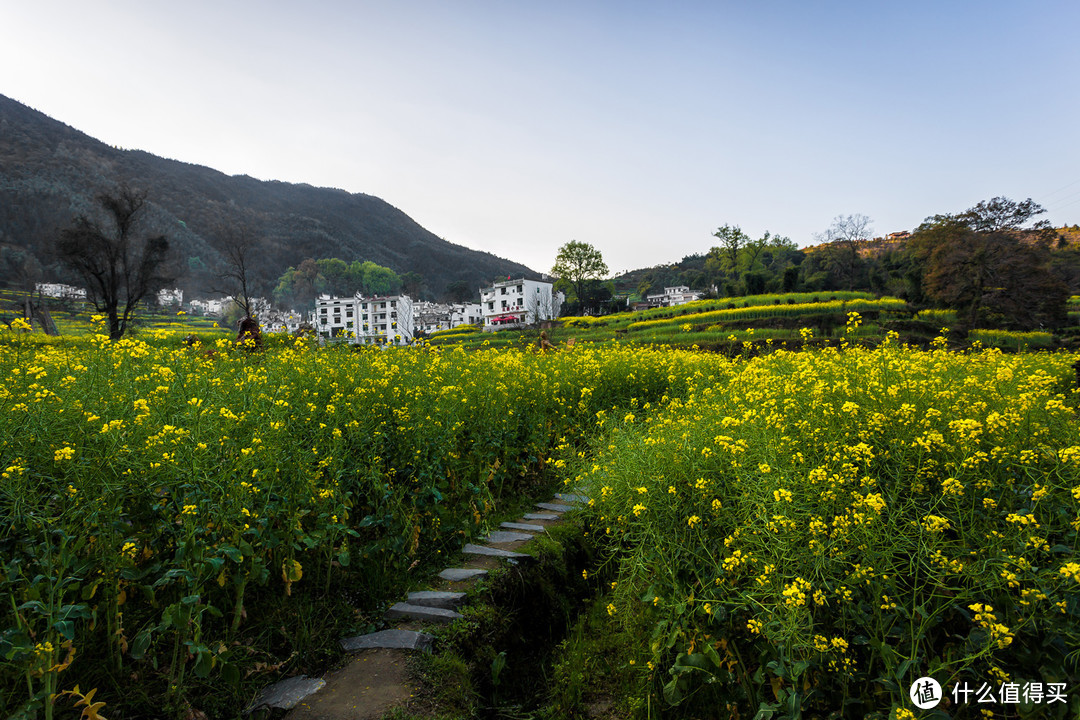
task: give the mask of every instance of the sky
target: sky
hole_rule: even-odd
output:
[[[877,235],[914,228],[930,215],[962,211],[990,197],[1033,198],[1055,225],[1080,223],[1080,45],[1073,36],[1080,19],[1077,1],[923,0],[903,2],[806,0],[685,1],[363,0],[191,0],[167,3],[142,0],[0,0],[0,92],[106,143],[241,175],[337,188],[384,198],[441,238],[547,271],[562,245],[574,239],[599,248],[612,273],[676,262],[686,255],[707,252],[720,225],[738,225],[753,238],[770,231],[807,246],[840,215],[865,214]]]

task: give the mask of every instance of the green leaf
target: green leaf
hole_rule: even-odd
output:
[[[663,694],[665,701],[672,705],[677,705],[683,700],[684,696],[681,688],[679,687],[680,677],[676,677],[663,686]]]
[[[75,630],[74,623],[68,620],[59,620],[51,626],[67,640],[75,640]]]
[[[91,619],[92,613],[88,605],[84,603],[76,605],[63,605],[60,609],[58,614],[60,619],[66,620],[72,618]]]
[[[20,610],[31,610],[38,614],[47,616],[49,613],[44,604],[40,601],[36,600],[32,600],[24,603],[17,607]]]
[[[244,556],[240,549],[231,545],[221,545],[218,549],[231,561],[238,564],[242,562]]]
[[[775,715],[779,707],[779,703],[770,703],[762,701],[759,708],[753,719],[754,720],[771,720]]]
[[[193,671],[197,677],[204,678],[208,677],[214,665],[214,657],[212,652],[204,645],[191,645],[189,642],[189,650],[196,659],[194,664]]]
[[[235,688],[239,687],[242,677],[240,669],[236,663],[231,662],[229,663],[221,662],[219,665],[219,670],[222,678],[226,683]]]
[[[139,660],[144,656],[152,641],[152,633],[149,628],[141,631],[137,634],[131,646],[130,652],[132,659]]]
[[[722,665],[722,661],[716,649],[710,644],[706,644],[703,649],[704,654],[712,664],[718,668]]]

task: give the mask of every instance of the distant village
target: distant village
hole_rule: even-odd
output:
[[[485,332],[528,327],[559,318],[565,298],[564,293],[555,289],[553,283],[522,278],[500,281],[479,291],[480,303],[440,303],[412,300],[407,294],[367,297],[358,292],[350,297],[318,296],[311,312],[275,310],[265,298],[252,298],[252,312],[266,333],[296,333],[309,328],[322,339],[361,344],[386,345],[410,345],[416,338],[465,325],[479,326]],[[156,295],[157,304],[162,307],[182,309],[195,316],[223,317],[234,303],[234,297],[189,300],[185,306],[182,289],[162,289]],[[634,303],[633,309],[679,305],[699,299],[702,295],[684,286],[666,287],[663,293],[647,296],[646,302]],[[86,289],[57,283],[38,283],[34,289],[37,295],[64,300],[87,300]]]

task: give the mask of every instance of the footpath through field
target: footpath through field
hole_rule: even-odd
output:
[[[519,551],[537,535],[562,522],[563,514],[588,499],[577,494],[556,494],[551,502],[537,503],[535,512],[526,513],[516,522],[503,522],[500,529],[485,536],[483,545],[468,544],[463,548],[464,562],[439,573],[430,590],[409,593],[406,599],[390,608],[384,617],[393,627],[375,633],[343,639],[340,646],[353,656],[344,666],[319,678],[300,676],[286,679],[264,689],[249,708],[248,713],[260,710],[287,711],[286,720],[377,720],[395,708],[408,708],[418,689],[408,670],[407,659],[410,653],[432,651],[436,639],[423,630],[434,624],[447,624],[463,617],[457,610],[468,600],[470,587],[502,563],[528,563],[534,556]]]

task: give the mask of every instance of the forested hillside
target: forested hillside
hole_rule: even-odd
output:
[[[78,215],[95,213],[95,195],[123,183],[147,192],[146,232],[166,234],[177,253],[179,285],[190,293],[206,292],[217,286],[224,244],[241,230],[256,237],[256,252],[252,253],[253,292],[269,296],[282,272],[308,258],[336,258],[377,263],[403,275],[416,272],[421,296],[438,298],[455,281],[476,289],[496,277],[537,275],[521,264],[447,242],[421,227],[403,212],[376,197],[339,190],[226,175],[213,169],[160,158],[146,152],[113,148],[13,100],[0,95],[0,282],[21,287],[40,281],[72,280],[53,259],[50,247],[59,232]]]

